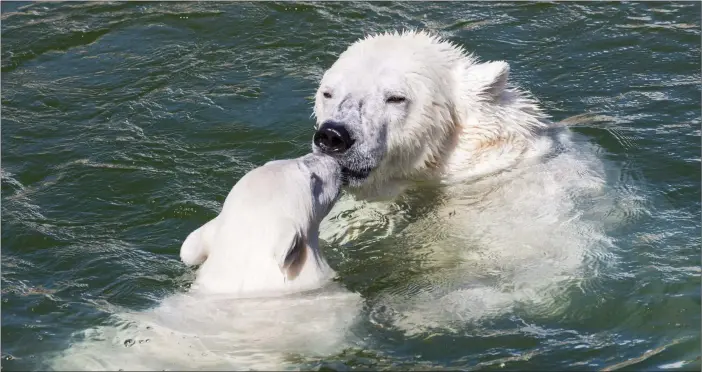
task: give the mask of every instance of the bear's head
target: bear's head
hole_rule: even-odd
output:
[[[346,182],[353,188],[374,186],[379,189],[388,181],[408,179],[440,171],[458,141],[458,129],[471,117],[487,111],[486,106],[499,106],[499,102],[508,91],[506,87],[509,65],[503,61],[479,63],[460,47],[425,32],[408,31],[401,33],[387,33],[369,36],[352,44],[324,74],[315,97],[316,132],[313,139],[313,151],[326,153],[336,158],[342,167]]]

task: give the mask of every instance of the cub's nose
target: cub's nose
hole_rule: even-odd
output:
[[[318,147],[323,153],[330,155],[335,155],[342,154],[348,150],[353,145],[354,141],[343,124],[332,121],[325,121],[314,135],[313,140],[314,145]]]

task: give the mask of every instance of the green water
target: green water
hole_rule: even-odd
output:
[[[408,27],[428,28],[464,46],[486,60],[503,59],[511,63],[511,78],[540,98],[545,108],[557,121],[586,113],[588,120],[574,120],[573,130],[604,149],[600,155],[618,175],[617,183],[637,195],[642,211],[611,231],[618,264],[596,286],[572,295],[590,306],[573,306],[557,316],[534,318],[514,313],[455,332],[409,335],[368,323],[363,327],[369,346],[312,362],[306,367],[427,369],[594,370],[611,367],[633,370],[700,370],[700,82],[700,3],[694,3],[415,3],[26,3],[2,2],[2,369],[10,370],[36,369],[48,353],[67,348],[74,332],[104,323],[109,315],[105,303],[140,311],[188,285],[188,270],[178,259],[179,246],[188,233],[216,215],[232,184],[249,169],[271,159],[297,156],[309,151],[312,134],[312,97],[322,74],[349,43],[369,32]],[[383,259],[384,247],[393,246],[397,237],[378,231],[341,247],[329,241],[323,247],[344,286],[370,300],[401,287],[407,276],[422,275],[421,269]],[[421,205],[407,207],[421,214]]]

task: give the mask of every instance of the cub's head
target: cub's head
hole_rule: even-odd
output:
[[[298,158],[271,161],[245,174],[234,186],[227,197],[221,211],[217,217],[189,235],[181,247],[181,258],[188,265],[200,265],[194,289],[243,297],[255,297],[291,293],[318,288],[324,284],[334,273],[319,250],[318,238],[320,222],[329,212],[338,198],[342,184],[342,178],[338,162],[329,156],[318,154],[308,154]]]

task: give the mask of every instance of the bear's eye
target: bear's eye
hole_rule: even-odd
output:
[[[331,93],[328,92],[324,92],[323,95],[324,98],[328,99],[332,98],[332,97]]]
[[[386,99],[387,104],[388,103],[400,103],[405,102],[406,98],[401,96],[391,96]]]

